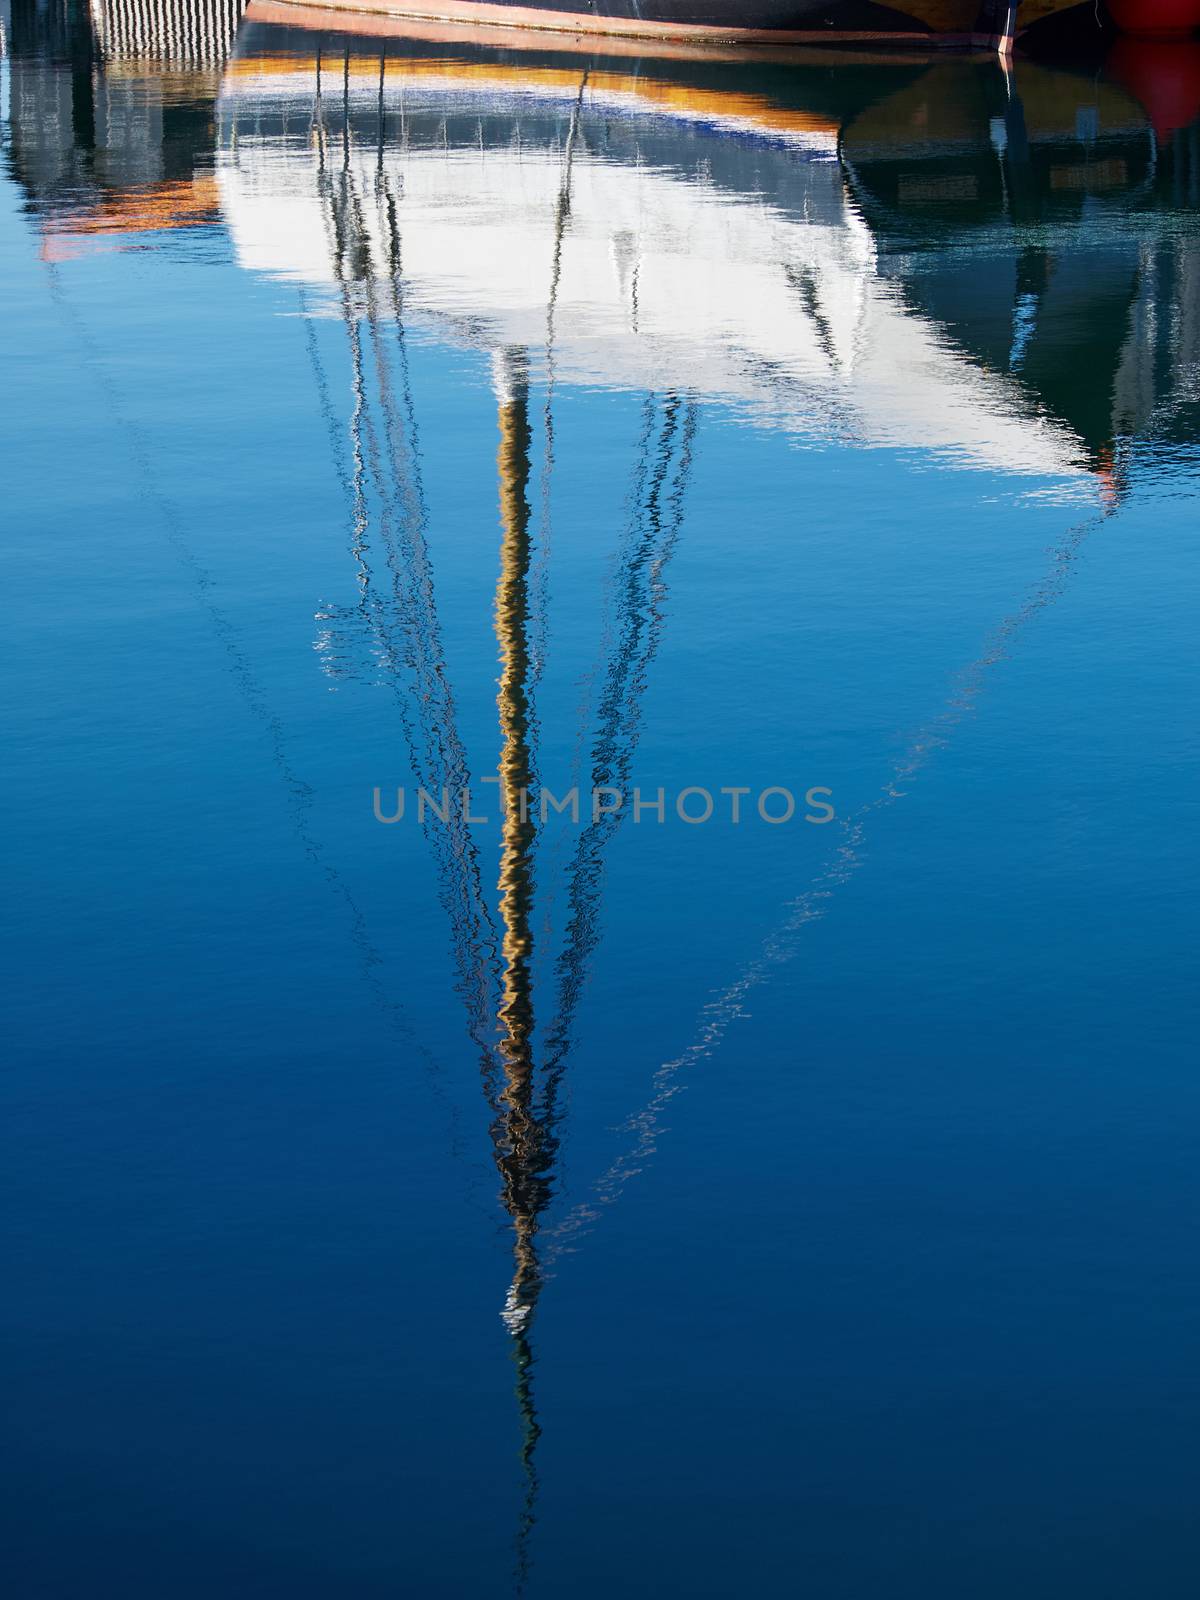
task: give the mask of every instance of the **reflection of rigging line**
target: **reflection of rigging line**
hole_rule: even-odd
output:
[[[716,1052],[733,1022],[744,1015],[744,998],[793,957],[801,930],[824,915],[833,892],[863,864],[861,850],[867,819],[890,806],[907,792],[898,786],[915,777],[973,709],[986,686],[992,669],[1008,657],[1014,639],[1063,593],[1083,542],[1117,509],[1114,503],[1071,528],[1053,552],[1053,566],[1019,609],[1003,620],[989,635],[982,654],[957,674],[954,687],[940,711],[918,730],[877,796],[840,822],[842,838],[831,858],[805,891],[788,904],[785,917],[740,975],[703,1009],[699,1035],[682,1054],[659,1067],[652,1080],[653,1092],[645,1105],[622,1125],[635,1139],[592,1186],[590,1198],[579,1203],[554,1229],[546,1233],[543,1267],[570,1250],[656,1153],[660,1114],[685,1085],[679,1081],[685,1072]]]
[[[431,565],[425,533],[425,510],[416,498],[410,476],[402,470],[400,452],[404,445],[392,396],[386,353],[380,337],[373,285],[367,285],[367,316],[377,377],[391,483],[402,487],[399,524],[407,592],[403,595],[392,548],[388,548],[397,602],[414,602],[411,629],[415,644],[413,667],[421,706],[433,726],[425,728],[438,779],[451,796],[448,822],[434,834],[449,880],[463,971],[464,997],[474,1008],[479,1029],[484,1029],[491,998],[485,949],[494,949],[495,931],[483,897],[476,848],[459,799],[469,785],[470,774],[465,750],[457,732],[454,698],[445,674],[444,653],[435,607]]]
[[[697,412],[694,402],[687,402],[679,428],[680,399],[671,395],[666,403],[658,456],[646,501],[644,530],[624,564],[624,583],[615,600],[621,630],[609,665],[599,704],[599,726],[593,748],[590,791],[610,788],[626,795],[641,728],[641,706],[648,670],[658,650],[665,618],[665,570],[674,552],[682,529],[684,497],[691,469]],[[557,1012],[548,1033],[543,1113],[551,1119],[571,1040],[571,1027],[598,938],[604,850],[622,823],[623,806],[590,822],[579,837],[570,871],[564,944],[557,963]],[[674,480],[664,500],[663,493],[674,452],[677,427],[680,434]]]
[[[385,87],[386,51],[380,50],[377,108],[378,140],[377,151],[377,181],[382,182],[383,177],[385,138]]]
[[[563,243],[571,206],[572,172],[584,97],[590,70],[584,68],[572,112],[565,146],[562,173],[555,211],[550,286],[547,301],[545,353],[546,388],[543,409],[544,450],[541,480],[540,546],[533,579],[534,611],[531,688],[535,688],[541,677],[548,648],[548,567],[552,537],[551,492],[555,453],[553,409],[557,374],[555,352],[557,302],[561,278]]]
[[[447,784],[455,798],[466,791],[470,776],[465,750],[458,733],[453,693],[446,676],[427,537],[428,520],[404,323],[399,229],[396,202],[382,174],[383,113],[378,127],[381,157],[375,192],[386,234],[389,296],[396,335],[403,409],[408,425],[408,438],[392,398],[388,360],[380,334],[373,275],[366,282],[367,313],[378,377],[393,483],[404,487],[400,521],[404,542],[404,562],[416,600],[421,630],[417,655],[422,703],[431,705],[442,776],[454,779]],[[445,844],[451,876],[457,878],[463,946],[460,956],[467,998],[475,1007],[477,1041],[482,1045],[490,1025],[491,980],[497,977],[496,932],[482,890],[478,854],[462,806],[452,806]],[[401,472],[398,457],[405,455],[408,469]]]
[[[481,892],[477,858],[458,799],[468,780],[465,754],[456,731],[453,697],[445,675],[425,533],[427,515],[415,460],[412,473],[402,472],[399,454],[405,443],[392,399],[387,363],[380,334],[369,240],[353,183],[344,158],[340,202],[324,164],[326,141],[323,125],[318,128],[319,185],[326,201],[331,250],[350,350],[354,398],[350,427],[355,475],[349,480],[338,455],[334,465],[341,482],[350,484],[359,601],[354,611],[366,624],[396,703],[415,777],[435,798],[445,789],[452,798],[447,822],[440,831],[427,822],[424,831],[437,864],[440,898],[447,913],[458,974],[457,988],[468,1010],[470,1030],[491,1069],[491,988],[483,951],[494,950],[495,932]],[[369,476],[380,500],[380,532],[391,577],[393,611],[408,647],[404,658],[398,653],[391,620],[374,592],[365,554],[369,517],[365,488]],[[365,395],[363,352],[346,269],[348,258],[353,276],[362,282],[384,423],[388,471],[384,470],[378,436]],[[403,684],[405,666],[412,672],[423,751],[413,735]],[[398,522],[403,554],[397,553],[392,520]],[[412,418],[411,390],[406,397]],[[348,98],[343,111],[349,124]]]
[[[370,579],[364,568],[359,568],[360,580],[368,586],[367,603],[375,615],[371,622],[381,643],[380,657],[386,683],[393,693],[411,764],[419,783],[436,798],[444,787],[451,797],[448,825],[436,829],[428,819],[423,829],[437,865],[440,897],[450,922],[452,945],[459,974],[457,988],[467,1008],[471,1034],[483,1049],[490,1046],[491,1024],[483,969],[475,953],[482,947],[478,918],[472,915],[470,883],[464,876],[468,857],[456,844],[462,814],[454,802],[467,779],[463,766],[452,766],[441,741],[426,722],[431,697],[418,688],[417,697],[424,752],[413,732],[404,686],[405,664],[398,653],[380,601],[369,593]],[[365,419],[366,457],[369,472],[382,497],[386,492],[377,435],[368,412]],[[406,609],[407,597],[400,592],[395,549],[388,530],[386,510],[381,518],[381,529],[393,582],[393,598],[398,613]],[[358,339],[354,340],[356,385],[363,383]],[[418,685],[429,676],[418,672]]]
[[[296,773],[289,758],[282,721],[270,707],[236,627],[209,594],[215,582],[185,538],[175,506],[157,486],[149,448],[141,428],[129,417],[92,336],[65,296],[56,265],[45,263],[51,296],[75,332],[109,404],[109,414],[123,426],[128,451],[142,479],[144,497],[156,509],[169,546],[196,589],[201,607],[208,617],[214,639],[225,651],[229,672],[249,712],[265,731],[270,760],[282,778],[295,832],[305,854],[343,904],[349,917],[349,937],[364,981],[382,1013],[423,1065],[432,1090],[447,1108],[453,1154],[462,1160],[457,1108],[447,1099],[442,1066],[416,1037],[402,1007],[388,995],[378,971],[384,959],[369,938],[363,913],[347,884],[309,828],[308,815],[315,791]]]
[[[539,1487],[535,1451],[542,1431],[537,1419],[532,1380],[534,1353],[527,1329],[523,1326],[512,1334],[512,1357],[516,1373],[515,1393],[522,1425],[521,1459],[526,1481],[526,1486],[519,1518],[516,1542],[515,1592],[518,1597],[524,1594],[530,1570],[529,1550],[536,1518],[536,1505]]]
[[[335,473],[348,492],[351,504],[352,553],[359,596],[356,610],[373,637],[390,686],[414,773],[420,770],[417,746],[402,684],[403,668],[380,613],[381,608],[372,591],[372,579],[366,555],[369,522],[364,487],[365,461],[361,431],[366,413],[368,431],[368,452],[377,481],[379,477],[378,447],[366,408],[362,351],[352,307],[345,303],[354,399],[350,423],[353,477],[348,477],[342,463],[326,384],[315,339],[310,329],[309,344],[318,391],[330,431]],[[443,858],[444,848],[427,823],[424,831],[439,864],[439,882],[443,905],[450,921],[459,978],[460,993],[468,1010],[470,1032],[485,1053],[486,1066],[491,1067],[490,1028],[485,999],[472,999],[468,986],[473,967],[463,952],[473,948],[470,932],[461,929]],[[344,293],[347,287],[339,263],[344,259],[340,246],[334,257]]]
[[[422,509],[425,503],[418,429],[413,396],[407,344],[401,250],[397,200],[386,177],[380,177],[380,196],[388,247],[389,286],[403,399],[411,442],[412,478]]]
[[[822,307],[815,276],[810,267],[784,263],[784,275],[813,326],[818,346],[826,361],[832,374],[836,374],[838,364],[836,345],[831,324]]]
[[[575,709],[576,729],[570,775],[570,788],[579,788],[581,781],[584,748],[592,713],[592,696],[606,659],[610,656],[619,581],[629,550],[636,545],[638,531],[643,525],[646,484],[650,479],[656,434],[657,398],[652,392],[646,395],[642,407],[642,425],[635,449],[632,487],[625,501],[627,520],[607,584],[608,601],[602,620],[596,656],[580,680],[580,696]],[[552,877],[544,899],[543,918],[546,931],[550,932],[555,893]],[[550,851],[550,866],[556,869],[565,850],[565,836],[560,834]]]

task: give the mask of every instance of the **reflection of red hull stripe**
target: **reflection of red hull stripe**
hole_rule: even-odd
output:
[[[348,12],[395,19],[418,18],[451,23],[482,23],[497,27],[597,35],[621,35],[673,41],[720,44],[789,45],[882,41],[898,41],[930,47],[995,44],[991,36],[914,31],[830,30],[768,30],[593,16],[520,5],[502,5],[480,0],[324,0],[317,10],[326,15]],[[253,14],[263,21],[268,10],[272,20],[292,21],[300,25],[311,8],[301,0],[293,4],[277,0],[269,5],[255,5]]]

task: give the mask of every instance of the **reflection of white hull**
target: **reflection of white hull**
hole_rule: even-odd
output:
[[[553,358],[558,382],[637,390],[688,390],[800,435],[835,435],[861,443],[938,450],[969,464],[1028,474],[1076,473],[1079,446],[1067,429],[1034,418],[1014,383],[982,371],[948,348],[936,325],[911,312],[876,271],[871,234],[846,196],[832,133],[801,131],[770,136],[799,183],[786,209],[767,194],[737,193],[694,170],[608,159],[587,142],[599,101],[584,101],[588,109],[573,154],[553,318]],[[522,109],[537,99],[507,90],[503,108],[511,119],[511,142],[466,148],[390,135],[383,147],[382,170],[397,207],[407,316],[413,327],[489,350],[521,346],[535,355],[546,347],[556,231],[568,169],[562,144],[522,142]],[[225,88],[218,173],[223,210],[243,267],[314,286],[336,287],[329,202],[320,185],[318,144],[311,135],[313,75],[254,77],[244,62]],[[379,152],[370,138],[378,83],[352,77],[349,167],[373,273],[381,277],[387,257],[377,182]],[[438,116],[497,115],[497,102],[476,79],[469,92],[401,80],[385,101],[398,129],[436,128]],[[691,128],[697,144],[757,131],[707,117]],[[341,131],[327,141],[333,187],[341,183]],[[255,137],[254,117],[272,115],[275,132]],[[340,101],[340,72],[325,92]],[[279,138],[279,117],[285,110],[288,135]],[[564,129],[574,97],[562,102]],[[351,290],[365,310],[362,286]]]

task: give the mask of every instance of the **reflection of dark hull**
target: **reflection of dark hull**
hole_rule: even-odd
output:
[[[1111,457],[1116,431],[1148,421],[1130,391],[1131,334],[1145,275],[1156,171],[1174,170],[1173,151],[1156,143],[1138,104],[1114,84],[1022,64],[1016,76],[1025,98],[1009,94],[1002,83],[959,71],[947,61],[879,107],[867,108],[842,130],[841,156],[854,198],[877,241],[880,273],[896,282],[907,304],[933,319],[983,370],[1010,375],[1045,413],[1067,420],[1095,464]],[[959,251],[972,249],[972,269],[964,273]],[[959,94],[951,91],[951,78],[964,78]],[[937,151],[936,171],[927,161]]]
[[[930,60],[920,53],[840,52],[832,59],[822,51],[747,52],[735,58],[712,51],[662,48],[652,53],[614,40],[587,43],[547,32],[536,38],[425,24],[388,24],[379,19],[268,0],[250,0],[237,41],[234,71],[251,74],[259,61],[292,59],[306,70],[314,70],[318,48],[328,63],[346,47],[355,56],[392,59],[418,82],[450,79],[449,63],[462,64],[464,85],[474,76],[488,83],[499,107],[503,106],[502,84],[513,94],[537,84],[559,85],[564,96],[573,100],[584,67],[592,85],[628,89],[631,104],[655,115],[644,120],[626,119],[607,134],[616,139],[626,127],[644,138],[649,130],[666,137],[660,159],[671,165],[670,146],[688,138],[688,126],[730,115],[741,105],[754,103],[766,136],[772,127],[823,126],[832,134],[868,107],[917,82]],[[537,118],[536,104],[522,100],[522,128]],[[471,127],[475,128],[481,109],[471,107]],[[511,120],[511,109],[497,109],[494,114]],[[705,160],[720,160],[720,155],[706,149]]]

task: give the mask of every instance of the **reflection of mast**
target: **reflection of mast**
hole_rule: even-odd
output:
[[[497,703],[503,741],[499,769],[504,816],[500,882],[500,913],[503,924],[503,991],[499,1017],[502,1030],[500,1049],[508,1070],[524,1077],[532,1072],[528,1041],[533,1019],[528,987],[532,940],[530,928],[533,826],[528,814],[528,793],[533,781],[529,741],[530,707],[527,683],[530,662],[527,633],[529,607],[528,582],[531,546],[527,495],[531,436],[528,419],[527,373],[523,356],[504,351],[496,360],[500,438],[498,465],[502,527],[501,566],[495,606],[495,624],[502,666]]]
[[[529,793],[534,783],[529,642],[530,509],[528,499],[530,444],[527,363],[523,352],[501,351],[495,358],[500,444],[497,458],[502,532],[500,569],[495,602],[495,624],[501,667],[497,699],[502,745],[498,768],[503,813],[499,890],[503,964],[499,1013],[499,1048],[504,1080],[492,1129],[504,1205],[513,1223],[514,1271],[502,1317],[512,1337],[526,1489],[518,1537],[518,1584],[525,1579],[537,1488],[534,1453],[540,1432],[533,1399],[531,1325],[543,1278],[535,1244],[540,1216],[549,1201],[556,1142],[536,1110],[533,1048],[532,957],[533,855],[536,829],[529,812]]]
[[[348,74],[343,63],[341,173],[330,173],[326,160],[329,144],[318,80],[314,126],[333,265],[349,344],[353,388],[350,471],[339,465],[339,476],[348,494],[358,596],[349,620],[366,629],[375,662],[396,692],[406,737],[410,737],[409,709],[400,687],[407,668],[416,678],[415,710],[421,738],[409,744],[413,770],[431,792],[448,782],[455,800],[467,781],[465,754],[458,738],[435,610],[407,359],[397,202],[377,162],[375,182],[383,249],[383,290],[399,351],[399,395],[394,397],[381,330],[373,246],[352,174]],[[526,799],[534,783],[530,579],[532,545],[529,502],[530,446],[527,363],[522,352],[504,352],[496,360],[500,434],[499,465],[502,541],[494,619],[500,654],[498,708],[502,745],[499,768],[503,817],[499,885],[500,945],[499,1002],[489,1025],[498,1024],[499,1039],[487,1055],[500,1069],[485,1080],[495,1117],[491,1128],[504,1208],[512,1220],[514,1269],[502,1317],[512,1339],[526,1487],[518,1535],[518,1581],[524,1584],[537,1488],[534,1454],[540,1433],[533,1400],[530,1322],[543,1280],[535,1241],[548,1200],[555,1146],[536,1108],[531,970],[534,826]],[[432,832],[443,896],[450,910],[462,986],[468,998],[472,1037],[483,1043],[480,1006],[490,991],[491,918],[481,898],[474,842],[458,809],[452,809],[449,822]],[[379,528],[395,603],[384,602],[368,564],[371,490],[380,503]],[[377,382],[376,407],[368,403],[366,370],[370,362]],[[365,311],[367,339],[359,338],[360,309]]]
[[[552,538],[551,489],[554,465],[555,439],[553,410],[557,376],[555,344],[557,303],[562,271],[563,244],[571,207],[573,165],[589,71],[585,69],[581,77],[568,131],[555,210],[550,282],[546,312],[545,357],[546,384],[543,411],[544,450],[542,472],[541,516],[541,551],[534,583],[535,622],[531,637],[533,659],[532,682],[537,683],[547,652],[547,581],[546,570]]]
[[[523,351],[504,350],[494,358],[500,437],[498,467],[502,541],[494,619],[501,665],[497,701],[502,742],[498,776],[503,810],[499,894],[503,960],[498,1045],[504,1079],[492,1132],[504,1204],[512,1222],[514,1269],[502,1316],[513,1341],[526,1489],[518,1539],[518,1582],[525,1580],[537,1489],[534,1454],[540,1433],[533,1396],[531,1324],[545,1278],[536,1243],[541,1218],[550,1201],[557,1153],[556,1092],[564,1069],[574,1007],[596,939],[601,854],[616,824],[610,817],[587,827],[572,864],[567,943],[559,962],[558,1015],[550,1037],[540,1096],[533,1044],[535,1020],[532,991],[535,820],[530,816],[529,795],[534,786],[530,577],[530,445],[527,360]],[[637,741],[638,704],[662,625],[663,572],[679,533],[695,423],[694,409],[673,396],[665,402],[655,457],[644,455],[616,597],[620,626],[603,688],[599,729],[593,755],[593,782],[625,787]],[[649,401],[645,445],[649,446],[657,407]]]

